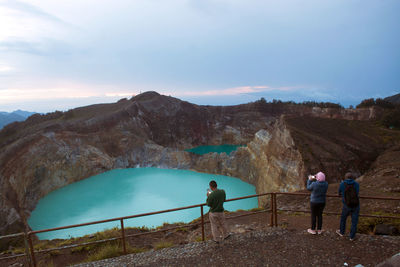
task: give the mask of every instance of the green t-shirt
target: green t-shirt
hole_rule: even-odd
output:
[[[224,203],[226,199],[226,195],[224,190],[220,189],[217,189],[211,193],[207,198],[206,204],[210,207],[209,213],[210,212],[223,212],[224,210],[223,203]]]

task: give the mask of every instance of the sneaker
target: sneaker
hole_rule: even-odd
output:
[[[323,231],[321,230],[317,230],[317,234],[319,235],[322,234]]]
[[[226,237],[225,236],[224,240],[228,239],[231,235],[231,233],[228,233]]]
[[[316,231],[311,229],[308,229],[307,232],[314,235],[316,234]]]
[[[341,230],[336,230],[336,233],[341,237],[343,237],[343,234],[339,231]]]
[[[351,238],[348,240],[353,241],[355,240],[355,238]]]

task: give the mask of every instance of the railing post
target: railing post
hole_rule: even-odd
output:
[[[123,246],[123,250],[124,254],[127,254],[126,246],[125,235],[124,226],[123,219],[120,220],[121,224],[122,240]]]
[[[274,225],[274,200],[273,193],[270,193],[271,200],[270,201],[271,203],[270,204],[271,208],[270,213],[270,226],[273,227]]]
[[[24,239],[25,251],[26,259],[28,266],[32,267],[32,263],[29,251],[29,247],[27,238],[27,234],[25,231],[24,235]]]
[[[205,236],[204,221],[204,216],[203,209],[203,205],[199,206],[201,207],[201,219],[202,235],[202,241],[205,241]]]
[[[274,226],[276,227],[278,226],[277,211],[277,202],[276,193],[272,193],[274,194],[274,219],[275,223],[274,221]]]
[[[33,267],[37,267],[34,251],[33,243],[32,238],[30,233],[28,233],[28,241],[30,249],[31,255],[31,259]]]

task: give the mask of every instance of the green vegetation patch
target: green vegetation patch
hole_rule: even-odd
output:
[[[121,247],[117,244],[108,244],[104,245],[100,248],[94,253],[90,255],[87,259],[87,261],[96,261],[109,258],[117,257],[123,255],[123,251]]]
[[[366,234],[374,234],[375,227],[380,224],[384,224],[393,226],[400,230],[400,218],[398,219],[382,218],[369,218],[361,217],[360,216],[359,221],[357,228],[357,232],[359,233]],[[385,213],[381,212],[374,212],[373,216],[374,215],[389,216],[398,216],[398,214]]]
[[[124,255],[122,245],[118,242],[112,242],[114,243],[110,243],[104,244],[88,257],[87,260],[88,262],[101,260],[104,259],[118,257]],[[126,245],[127,254],[138,253],[144,252],[148,249],[142,248],[133,248],[127,244]]]
[[[159,250],[165,248],[172,247],[174,244],[172,242],[166,241],[162,241],[160,242],[159,242],[154,245],[154,249],[157,250]]]

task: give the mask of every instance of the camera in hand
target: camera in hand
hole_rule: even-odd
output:
[[[317,178],[315,176],[310,174],[308,177],[310,180],[314,180]]]
[[[211,194],[212,191],[209,189],[207,189],[207,197],[210,193]]]

